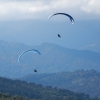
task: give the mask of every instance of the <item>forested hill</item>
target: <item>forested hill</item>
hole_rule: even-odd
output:
[[[85,95],[84,93],[76,93],[68,90],[62,89],[53,88],[50,86],[44,87],[40,84],[36,85],[35,83],[28,83],[24,81],[17,80],[13,80],[0,77],[0,91],[3,93],[8,93],[12,95],[13,97],[13,95],[17,95],[29,98],[33,100],[100,100],[100,99],[96,98],[98,97],[92,98],[90,98],[89,95]],[[0,100],[10,100],[8,99],[1,99],[0,97]],[[24,100],[22,99],[12,99],[15,100]],[[8,95],[6,95],[6,98],[8,98]],[[1,97],[2,95],[2,94],[0,95]],[[26,98],[25,100],[27,100]]]
[[[100,54],[92,51],[86,50],[80,50],[65,48],[55,44],[49,43],[44,43],[40,45],[34,46],[28,46],[23,44],[0,41],[0,76],[11,77],[19,77],[30,74],[32,74],[35,72],[32,70],[37,69],[38,71],[38,73],[53,73],[67,71],[71,71],[83,69],[94,69],[98,71],[100,71]],[[29,49],[36,49],[40,51],[41,53],[41,55],[37,55],[36,53],[32,53],[32,52],[26,54],[21,58],[19,64],[18,62],[18,58],[20,54]]]
[[[23,80],[24,80],[28,82],[34,82],[38,84],[43,84],[41,85],[46,86],[50,85],[54,87],[62,88],[70,90],[77,92],[82,93],[82,92],[88,94],[93,97],[97,96],[98,97],[100,98],[100,72],[98,72],[94,70],[90,70],[84,71],[85,70],[81,70],[77,71],[69,72],[64,72],[52,74],[42,74],[28,75],[20,79]]]
[[[0,100],[30,100],[29,98],[23,97],[22,96],[14,95],[13,96],[7,93],[8,94],[0,93]],[[31,99],[32,100],[32,99]],[[33,99],[34,100],[34,99]]]

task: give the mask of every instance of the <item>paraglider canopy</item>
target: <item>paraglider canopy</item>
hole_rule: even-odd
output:
[[[21,57],[26,53],[31,52],[37,53],[37,54],[41,55],[41,53],[37,50],[33,49],[29,49],[31,50],[28,50],[22,53],[18,58],[18,62],[19,62]]]
[[[47,18],[49,19],[54,16],[57,15],[64,15],[68,17],[69,17],[70,21],[71,19],[72,24],[74,24],[74,20],[73,17],[68,14],[64,13],[56,13],[51,15]]]

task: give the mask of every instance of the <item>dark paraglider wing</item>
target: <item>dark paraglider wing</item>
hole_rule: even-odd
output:
[[[74,20],[73,17],[68,14],[64,13],[56,13],[51,15],[47,18],[49,19],[54,16],[57,15],[64,15],[68,17],[70,18],[68,19],[70,19],[72,24],[74,24]]]

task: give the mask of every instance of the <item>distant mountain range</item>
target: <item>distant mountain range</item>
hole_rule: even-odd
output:
[[[35,72],[33,70],[36,68],[39,74],[40,73],[54,73],[58,72],[79,70],[83,69],[85,70],[90,69],[94,69],[98,71],[100,71],[100,54],[92,51],[86,50],[80,50],[65,48],[61,46],[55,44],[49,43],[44,43],[40,45],[34,46],[28,46],[23,44],[0,41],[0,76],[10,77],[14,78],[15,77],[21,77],[25,75],[32,74]],[[17,60],[19,55],[23,52],[29,49],[36,49],[40,51],[41,53],[41,55],[36,55],[38,54],[32,53],[33,52],[28,53],[22,57],[19,63],[18,62]]]
[[[89,50],[100,53],[100,41],[96,42],[95,42],[82,48],[84,50]]]
[[[78,70],[80,71],[67,72],[63,72],[51,74],[42,74],[28,75],[19,79],[29,82],[33,82],[37,84],[42,84],[44,86],[50,86],[60,88],[66,89],[77,92],[81,93],[85,93],[90,95],[92,97],[99,97],[100,99],[100,72],[98,72],[94,70],[88,70],[86,71],[82,70]]]

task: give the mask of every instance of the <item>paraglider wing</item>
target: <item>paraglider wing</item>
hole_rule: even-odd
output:
[[[29,49],[31,50],[28,50],[22,53],[18,58],[18,63],[20,60],[20,59],[25,53],[30,52],[38,53],[40,55],[42,54],[37,50],[33,49]]]
[[[68,16],[72,23],[73,25],[74,21],[73,17],[68,14],[64,13],[56,13],[51,15],[47,18],[49,19],[54,16],[57,15],[61,14],[62,15]]]

